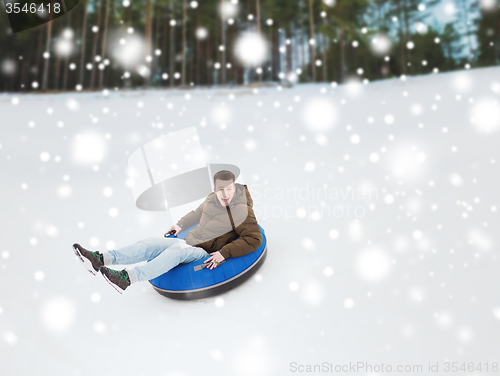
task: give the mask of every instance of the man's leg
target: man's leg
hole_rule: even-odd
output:
[[[101,253],[96,251],[91,251],[83,247],[77,243],[73,244],[73,249],[75,253],[82,262],[84,266],[91,274],[96,275],[102,265],[131,264],[152,259],[169,247],[180,242],[185,242],[184,240],[176,238],[155,238],[151,237],[136,243],[119,249]]]
[[[172,246],[176,245],[180,242],[185,242],[184,240],[176,238],[159,238],[151,237],[127,246],[115,250],[111,250],[103,253],[104,265],[124,265],[137,263],[142,261],[146,261],[155,258],[166,249]]]
[[[109,265],[114,264],[128,264],[151,260],[149,263],[130,269],[124,269],[120,271],[101,266],[99,270],[103,276],[120,294],[134,282],[145,281],[152,279],[166,272],[180,263],[196,261],[209,255],[203,248],[190,246],[183,239],[171,238],[148,238],[131,245],[104,253],[105,264]]]
[[[129,271],[131,282],[140,281],[147,281],[157,277],[165,273],[174,267],[182,263],[187,263],[199,260],[210,255],[201,247],[194,247],[187,244],[182,239],[182,241],[170,247],[158,255],[151,261],[146,264],[135,267],[134,269]]]

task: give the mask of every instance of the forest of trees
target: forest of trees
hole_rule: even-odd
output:
[[[451,23],[440,24],[435,14],[442,2],[437,0],[132,0],[80,0],[79,4],[64,16],[38,27],[12,34],[2,1],[0,7],[0,91],[36,91],[97,90],[130,87],[184,87],[206,85],[235,85],[271,81],[292,82],[343,82],[351,76],[371,80],[496,65],[500,63],[500,8],[497,0],[447,0],[456,16]],[[248,65],[238,59],[234,44],[242,35],[251,32],[268,42],[266,58],[260,65]]]

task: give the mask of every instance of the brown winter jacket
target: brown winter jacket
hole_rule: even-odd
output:
[[[215,193],[211,193],[197,209],[192,211],[179,220],[177,225],[185,229],[199,222],[197,227],[189,231],[185,239],[186,243],[203,248],[208,253],[219,251],[224,258],[237,257],[245,255],[254,251],[259,247],[262,241],[262,236],[253,209],[253,201],[246,185],[236,184],[236,191],[227,208],[221,205]]]

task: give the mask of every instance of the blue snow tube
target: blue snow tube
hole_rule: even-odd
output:
[[[211,270],[207,268],[195,271],[195,266],[202,264],[209,256],[194,262],[179,265],[165,273],[149,281],[157,292],[170,298],[181,300],[191,300],[204,298],[220,294],[237,286],[249,279],[260,267],[263,263],[267,255],[266,237],[263,228],[259,225],[263,240],[259,248],[253,252],[240,257],[229,258],[217,267]],[[180,232],[177,237],[183,239],[187,236],[188,232],[197,226],[197,224]]]

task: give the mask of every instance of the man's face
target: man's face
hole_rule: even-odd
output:
[[[222,206],[228,206],[234,196],[236,188],[233,180],[224,181],[217,179],[215,185],[214,191],[216,194],[218,199]]]

